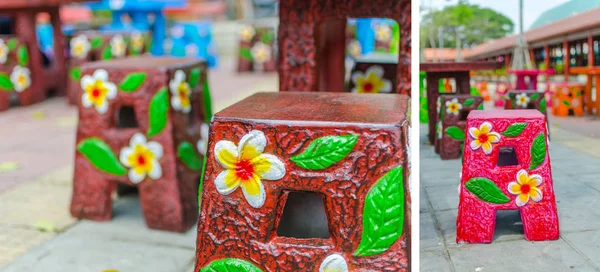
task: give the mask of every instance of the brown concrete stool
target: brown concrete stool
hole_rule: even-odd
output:
[[[75,32],[69,39],[69,59],[67,64],[69,68],[68,74],[67,93],[68,100],[70,104],[76,104],[78,98],[76,97],[77,91],[81,77],[81,66],[88,62],[103,60],[107,60],[139,55],[146,53],[149,45],[149,38],[147,33],[127,31],[117,32],[103,32],[87,30]]]
[[[276,71],[275,40],[274,28],[262,27],[257,27],[250,25],[246,25],[240,30],[239,37],[240,39],[237,72],[244,72],[259,71],[268,72],[272,72]]]
[[[547,114],[546,105],[547,105],[544,93],[533,90],[512,90],[507,92],[505,99],[506,101],[504,108],[507,109],[536,109],[543,113],[547,118]]]
[[[71,213],[74,217],[102,221],[111,219],[111,193],[119,183],[138,187],[146,224],[151,228],[183,233],[197,221],[197,191],[201,168],[202,154],[195,146],[202,146],[201,128],[205,121],[202,87],[206,80],[207,65],[200,60],[143,56],[117,60],[88,63],[82,67],[82,78],[79,93],[79,123],[77,131],[77,145]]]
[[[483,97],[461,94],[442,94],[439,96],[440,104],[440,112],[436,127],[435,152],[439,154],[442,160],[457,159],[461,157],[461,147],[465,138],[465,134],[466,120],[469,113],[473,110],[480,109],[483,105]]]
[[[358,57],[352,70],[350,80],[348,85],[350,92],[359,93],[388,93],[393,92],[393,86],[396,86],[397,74],[397,64],[398,58],[395,54],[378,53],[375,53],[364,56]]]
[[[202,191],[201,212],[198,229],[195,271],[208,270],[253,271],[409,271],[410,233],[408,138],[409,123],[407,113],[410,97],[396,94],[374,95],[316,92],[281,92],[256,94],[216,114],[212,123]]]
[[[43,79],[42,71],[40,65],[33,65],[29,60],[29,47],[17,37],[12,35],[0,35],[0,111],[7,110],[10,106],[11,95],[17,95],[20,105],[29,105],[43,100],[45,96],[45,91],[46,85]]]

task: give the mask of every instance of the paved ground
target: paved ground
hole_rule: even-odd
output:
[[[175,234],[147,229],[144,224],[139,201],[134,197],[119,198],[114,202],[113,221],[103,223],[74,220],[68,211],[71,194],[75,133],[77,122],[76,108],[67,105],[63,98],[56,98],[30,107],[16,107],[0,114],[0,123],[3,127],[0,137],[0,272],[62,272],[67,271],[88,272],[114,271],[127,272],[134,271],[187,272],[192,270],[196,234],[194,228],[184,234]],[[249,74],[239,75],[234,72],[234,61],[224,59],[218,69],[210,71],[209,76],[215,112],[257,91],[276,91],[278,87],[277,74]]]
[[[459,182],[460,160],[442,161],[434,152],[432,146],[425,144],[426,127],[421,126],[421,174],[420,239],[421,271],[563,271],[600,271],[600,182],[600,120],[591,117],[575,118],[550,118],[551,126],[551,137],[550,152],[555,190],[559,215],[561,235],[560,240],[545,242],[529,242],[523,239],[523,229],[518,211],[504,211],[497,214],[497,224],[493,244],[457,245],[455,241],[458,200],[457,186]]]

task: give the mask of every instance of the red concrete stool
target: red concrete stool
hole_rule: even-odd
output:
[[[457,222],[457,242],[478,243],[492,243],[496,221],[496,210],[520,210],[526,240],[555,240],[559,238],[559,228],[549,154],[548,156],[546,121],[544,115],[536,110],[493,110],[491,111],[472,111],[467,119],[467,135],[465,145],[460,190],[460,198]]]
[[[77,131],[77,144],[71,213],[74,217],[99,221],[110,220],[112,208],[111,193],[119,183],[137,187],[146,223],[150,228],[178,232],[184,232],[196,222],[198,213],[197,196],[198,181],[201,172],[202,152],[195,147],[202,145],[201,129],[207,115],[204,111],[202,87],[206,79],[207,68],[204,62],[198,60],[144,56],[117,60],[88,63],[82,69],[79,109],[79,123]]]
[[[570,116],[568,115],[583,116],[584,114],[583,101],[584,97],[583,94],[583,90],[585,86],[582,84],[562,84],[557,86],[557,90],[553,94],[554,105],[552,108],[552,114],[556,116]]]
[[[69,39],[69,59],[67,64],[69,68],[68,74],[69,78],[67,85],[67,97],[70,104],[76,104],[78,99],[77,92],[81,78],[81,66],[86,63],[96,61],[122,58],[128,56],[134,56],[143,54],[147,51],[149,44],[149,38],[147,33],[126,31],[128,32],[111,32],[109,33],[87,30],[75,32]]]
[[[46,84],[42,73],[41,66],[32,64],[29,59],[29,48],[27,44],[22,42],[18,37],[10,35],[0,35],[0,111],[6,110],[10,108],[10,104],[11,96],[16,95],[21,105],[28,105],[42,101],[45,97]]]
[[[505,97],[507,93],[510,88],[510,84],[508,83],[501,82],[497,82],[496,86],[494,103],[495,107],[504,108],[505,106],[505,101],[506,97]]]
[[[350,92],[359,93],[388,93],[393,92],[393,86],[396,86],[397,56],[392,54],[379,53],[375,53],[364,56],[358,57],[352,70],[349,84],[348,85]]]
[[[281,92],[256,94],[216,114],[212,122],[202,193],[201,211],[198,229],[195,271],[206,270],[250,271],[409,271],[410,233],[410,204],[408,186],[408,96],[392,94],[379,95],[315,92]]]
[[[481,97],[463,94],[443,94],[439,96],[441,106],[437,126],[437,136],[435,142],[435,152],[439,154],[442,160],[456,159],[460,158],[461,152],[461,147],[465,138],[465,129],[467,116],[470,112],[483,106],[483,98]]]
[[[256,27],[249,25],[245,25],[241,30],[239,34],[240,40],[237,71],[240,72],[261,71],[268,72],[272,72],[276,71],[275,42],[275,36],[274,29],[263,27]]]

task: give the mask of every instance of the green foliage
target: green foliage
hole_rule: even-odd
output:
[[[190,143],[186,141],[184,141],[179,144],[177,151],[177,155],[180,160],[189,168],[196,171],[201,170],[202,166],[202,162],[200,158],[198,157],[194,146]]]
[[[521,123],[516,123],[512,124],[504,131],[501,134],[508,137],[515,137],[520,135],[525,128],[526,128],[527,124],[528,123],[525,122]]]
[[[358,139],[358,135],[350,134],[349,135],[337,136],[326,136],[318,138],[312,141],[308,146],[301,154],[292,157],[289,159],[301,168],[313,170],[321,170],[329,167],[345,158],[352,150],[356,144]]]
[[[3,91],[13,91],[14,89],[13,83],[12,82],[8,74],[1,72],[0,73],[0,90]]]
[[[494,182],[486,178],[473,178],[468,181],[465,184],[466,189],[473,194],[479,199],[485,202],[497,204],[502,204],[507,203],[511,200],[502,192],[502,190],[496,186]]]
[[[233,258],[224,258],[226,259],[221,259],[213,261],[199,270],[199,272],[234,272],[232,271],[241,272],[261,272],[262,270],[257,267],[253,264],[247,261],[241,259]]]
[[[138,90],[141,85],[145,82],[147,75],[146,73],[142,72],[135,72],[127,75],[122,81],[119,85],[119,90],[126,92],[133,92]]]
[[[423,13],[421,23],[420,39],[422,47],[434,47],[429,43],[432,36],[438,48],[438,29],[442,29],[442,35],[445,48],[456,48],[456,30],[461,29],[460,33],[465,36],[462,40],[462,44],[468,47],[473,45],[480,44],[489,40],[500,38],[514,32],[514,24],[508,17],[489,8],[484,8],[474,4],[470,4],[465,1],[460,1],[458,4],[444,7],[443,9]]]
[[[86,157],[94,167],[101,171],[111,174],[121,176],[125,175],[127,171],[120,163],[116,156],[108,144],[98,138],[87,138],[78,144],[77,149],[80,153]]]
[[[156,93],[151,99],[148,114],[149,122],[149,126],[147,134],[149,138],[158,134],[165,128],[167,121],[169,104],[167,87],[164,87]]]

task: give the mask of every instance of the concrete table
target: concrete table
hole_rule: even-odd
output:
[[[490,70],[502,68],[501,62],[479,62],[463,62],[441,63],[420,63],[420,71],[425,72],[426,74],[427,90],[429,125],[429,134],[428,138],[430,143],[434,143],[436,133],[435,128],[435,122],[431,122],[431,120],[436,120],[437,109],[436,104],[439,94],[439,80],[445,78],[454,78],[456,82],[456,94],[470,94],[470,71],[477,70]]]
[[[508,70],[507,73],[510,74],[515,74],[517,78],[515,86],[517,90],[537,90],[537,78],[539,74],[551,75],[555,73],[552,69],[541,70],[535,69],[525,69],[521,70]],[[529,84],[526,83],[526,78],[530,79],[529,80]]]

